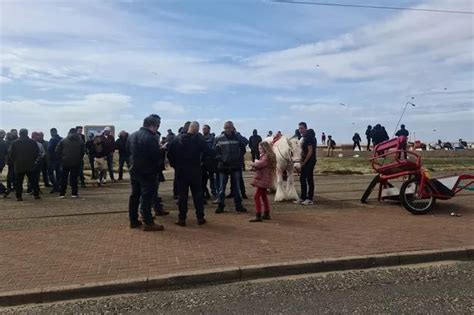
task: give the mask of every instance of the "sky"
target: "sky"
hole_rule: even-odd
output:
[[[305,121],[319,135],[324,132],[333,136],[337,143],[349,143],[354,132],[364,134],[367,124],[382,123],[392,135],[406,103],[411,102],[417,106],[408,106],[402,121],[416,138],[424,141],[468,139],[474,141],[474,15],[314,6],[310,5],[278,3],[267,0],[192,0],[172,1],[130,0],[126,1],[62,0],[0,0],[0,129],[23,128],[46,131],[56,126],[63,135],[75,125],[114,125],[117,130],[138,130],[147,114],[156,113],[162,117],[162,134],[169,128],[175,130],[187,120],[196,120],[203,124],[209,124],[214,132],[220,133],[225,121],[232,120],[241,133],[248,136],[255,127],[263,136],[270,130],[292,134],[300,121]],[[364,4],[455,10],[474,11],[474,0],[366,0]],[[354,0],[328,1],[334,3],[361,4]]]

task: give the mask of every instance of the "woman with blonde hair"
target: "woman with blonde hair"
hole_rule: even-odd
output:
[[[271,145],[267,142],[261,142],[259,145],[260,159],[255,161],[251,165],[256,171],[252,182],[252,186],[256,187],[256,192],[254,197],[256,208],[256,217],[249,222],[260,222],[263,220],[270,220],[270,208],[267,193],[267,189],[272,188],[274,183],[274,179],[276,168],[276,157]],[[262,201],[264,208],[264,213],[262,217]]]

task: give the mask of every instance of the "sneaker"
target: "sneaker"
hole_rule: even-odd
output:
[[[218,207],[215,212],[217,214],[224,213],[224,208]]]
[[[72,195],[71,197],[76,199],[80,196],[77,195]]]
[[[181,220],[180,220],[175,223],[175,224],[179,226],[184,227],[186,226],[186,222]]]
[[[312,205],[315,203],[311,200],[307,199],[306,200],[301,203],[301,204],[306,206],[307,205]]]
[[[301,199],[299,199],[293,202],[295,204],[302,204],[304,201]]]
[[[159,212],[156,212],[156,216],[166,216],[170,214],[170,213],[169,211],[165,211],[163,210]]]
[[[240,213],[244,213],[248,212],[246,208],[242,207],[240,207],[235,210]]]
[[[266,211],[262,217],[263,220],[271,220],[270,214],[267,212]]]
[[[65,197],[64,195],[61,195],[57,198],[62,199],[66,198]]]
[[[198,225],[203,225],[207,223],[207,222],[203,217],[202,219],[198,219],[197,222]]]
[[[131,229],[135,229],[139,228],[143,225],[141,221],[136,221],[138,222],[132,222],[130,223],[130,227]]]
[[[158,224],[152,223],[154,224],[144,224],[143,227],[143,231],[164,231],[164,226]]]

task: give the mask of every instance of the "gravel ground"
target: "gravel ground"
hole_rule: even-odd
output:
[[[474,314],[474,262],[448,262],[429,265],[421,265],[404,267],[377,269],[365,271],[354,271],[255,281],[196,288],[109,297],[40,305],[31,305],[5,309],[0,309],[0,314],[68,314],[72,313],[119,314],[157,313],[162,314],[308,314],[331,313],[353,313],[360,314],[389,313]]]

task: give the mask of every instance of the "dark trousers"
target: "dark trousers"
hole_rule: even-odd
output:
[[[7,182],[7,189],[11,191],[16,185],[14,168],[14,164],[12,163],[8,163]]]
[[[62,173],[61,188],[60,195],[64,196],[66,192],[68,184],[68,180],[70,176],[70,179],[71,187],[72,191],[72,195],[78,195],[78,181],[80,166],[70,167],[64,167],[64,165],[62,169]]]
[[[41,162],[40,160],[39,165],[36,165],[34,171],[33,170],[34,174],[35,175],[30,178],[28,178],[27,185],[27,192],[30,193],[31,193],[33,189],[31,188],[35,185],[39,186],[41,176],[42,166],[42,160]],[[35,180],[36,182],[37,183],[33,183],[32,180]]]
[[[225,204],[225,192],[227,183],[230,176],[231,180],[231,184],[233,184],[234,189],[233,194],[234,202],[237,209],[242,208],[242,202],[240,188],[240,184],[239,186],[242,170],[237,170],[227,171],[219,170],[219,207],[224,210]]]
[[[178,188],[177,175],[175,171],[174,175],[173,184],[173,197],[177,197],[178,195]]]
[[[113,161],[113,156],[114,156],[113,152],[107,155],[107,163],[109,174],[111,180],[115,180],[114,176]]]
[[[310,199],[308,200],[313,200],[314,196],[314,174],[315,162],[308,162],[301,170],[300,177],[301,191],[301,195],[300,199],[303,200]]]
[[[32,191],[34,196],[39,196],[39,188],[38,181],[36,177],[37,171],[31,171],[27,172],[23,172],[17,173],[15,175],[16,184],[15,186],[16,195],[17,199],[22,197],[23,189],[23,182],[26,174],[29,184],[30,182],[32,186]]]
[[[48,162],[45,158],[42,163],[41,170],[43,181],[45,186],[49,186],[50,185],[49,181],[48,170]]]
[[[356,147],[358,147],[360,152],[361,150],[360,142],[359,141],[355,141],[357,142],[354,142],[353,147],[353,149],[354,151]]]
[[[203,165],[202,168],[202,181],[203,193],[208,196],[209,196],[209,191],[207,187],[207,184],[209,180],[210,187],[210,191],[213,197],[217,199],[218,191],[218,179],[217,168],[210,165]]]
[[[157,188],[155,194],[154,193],[152,204],[153,202],[153,207],[155,211],[156,214],[159,214],[163,212],[163,206],[161,202],[161,198],[159,196],[160,178],[159,180],[160,175],[159,177],[158,175],[157,184]]]
[[[371,151],[370,147],[371,145],[371,138],[367,138],[367,151]]]
[[[84,163],[83,158],[80,163],[80,165],[78,169],[78,178],[83,186],[84,185],[85,185],[84,168]]]
[[[127,166],[127,169],[130,169],[130,157],[128,156],[120,155],[119,158],[119,175],[118,179],[123,179],[123,172],[124,164],[128,165]]]
[[[135,223],[139,221],[138,212],[139,207],[146,225],[150,225],[154,223],[153,218],[151,211],[153,197],[156,193],[157,189],[157,174],[134,174],[130,174],[131,185],[132,191],[129,200],[129,218],[131,223]]]
[[[53,190],[59,192],[60,188],[61,180],[61,165],[60,161],[54,160],[50,160],[48,166],[48,172],[49,178],[53,187]]]
[[[90,155],[89,153],[88,158],[91,170],[92,175],[92,179],[96,179],[97,178],[94,166],[94,157],[91,153]]]
[[[188,208],[188,198],[189,190],[191,190],[196,216],[198,220],[204,218],[204,198],[202,186],[202,176],[200,167],[196,166],[197,167],[176,168],[175,171],[177,175],[178,203],[179,213],[179,221],[185,221],[187,216]]]
[[[243,176],[243,172],[244,171],[240,170],[239,181],[239,192],[237,192],[241,195],[239,196],[246,195],[246,189],[244,180]],[[235,191],[234,187],[234,183],[235,182],[231,181],[231,195],[234,195]]]
[[[254,162],[257,158],[259,161],[260,157],[260,153],[257,149],[257,151],[251,151],[252,158],[252,162]]]

